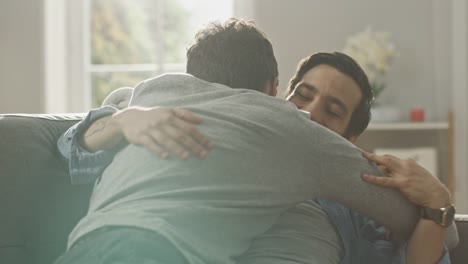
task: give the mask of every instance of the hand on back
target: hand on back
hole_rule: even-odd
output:
[[[446,206],[450,203],[450,194],[448,190],[437,178],[432,175],[425,169],[419,165],[413,160],[403,160],[390,155],[381,156],[364,152],[363,156],[369,160],[375,162],[382,170],[385,174],[385,176],[381,177],[370,175],[363,175],[363,179],[367,182],[378,185],[383,187],[394,188],[398,189],[403,195],[416,205],[424,207],[439,208]]]
[[[123,136],[129,143],[143,146],[156,155],[162,158],[166,159],[172,154],[182,159],[186,159],[192,154],[199,158],[205,158],[212,147],[212,142],[195,127],[203,121],[190,111],[178,108],[169,108],[159,107],[155,108],[135,107],[130,107],[116,113],[112,118],[114,122],[119,128]]]

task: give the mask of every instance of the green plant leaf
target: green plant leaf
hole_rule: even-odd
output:
[[[385,83],[380,83],[375,81],[371,83],[371,87],[374,95],[374,97],[376,100],[383,91],[386,87]]]

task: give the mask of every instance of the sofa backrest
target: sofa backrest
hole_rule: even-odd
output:
[[[70,182],[67,165],[58,152],[56,141],[63,132],[83,117],[83,115],[63,115],[57,116],[35,115],[1,115],[0,120],[0,138],[1,142],[0,153],[0,263],[21,264],[52,263],[55,258],[64,251],[68,234],[76,223],[86,212],[92,185],[79,186],[72,186]]]
[[[77,115],[0,115],[0,263],[17,264],[51,264],[65,250],[68,234],[81,217],[85,216],[92,187],[91,185],[71,186],[67,164],[61,157],[56,146],[56,142],[59,136],[71,126],[84,117],[81,113]],[[468,257],[468,215],[457,215],[457,224],[461,244],[451,252],[452,264],[465,263]]]

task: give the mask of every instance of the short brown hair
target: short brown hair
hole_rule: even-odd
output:
[[[219,22],[213,22],[196,34],[194,44],[187,50],[187,65],[186,72],[206,81],[223,84],[233,88],[242,88],[263,91],[266,82],[278,77],[278,68],[272,45],[263,32],[258,29],[252,21],[248,21],[232,18],[222,24]]]

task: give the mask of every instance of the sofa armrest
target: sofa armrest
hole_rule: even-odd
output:
[[[455,223],[456,223],[459,235],[459,242],[458,246],[450,251],[450,255],[451,261],[452,264],[463,264],[468,262],[468,214],[459,214],[455,215]]]
[[[0,263],[21,264],[34,264],[51,263],[65,248],[68,234],[76,223],[86,212],[92,185],[71,186],[68,171],[68,165],[61,156],[56,146],[57,139],[68,128],[83,118],[81,114],[43,115],[14,114],[16,115],[0,115],[0,138],[1,142],[0,157]]]

